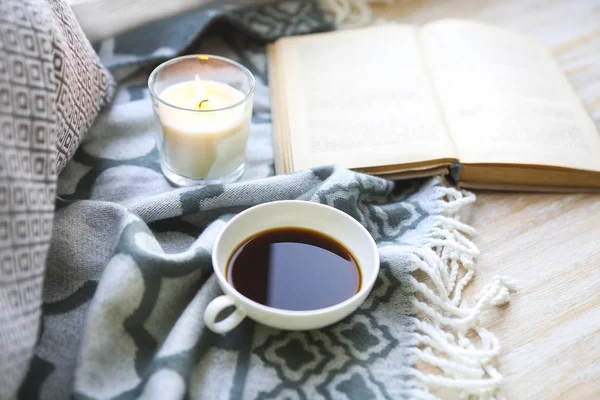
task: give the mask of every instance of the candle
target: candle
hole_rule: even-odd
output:
[[[243,174],[246,148],[249,133],[252,111],[252,96],[254,88],[254,79],[249,71],[233,61],[221,57],[204,55],[180,57],[162,64],[150,75],[149,86],[153,101],[154,109],[160,123],[161,129],[157,138],[161,167],[164,175],[172,182],[181,186],[206,183],[229,182],[237,179]]]
[[[160,97],[165,103],[192,111],[186,112],[160,103],[159,112],[164,135],[164,155],[170,167],[174,172],[190,178],[210,179],[224,176],[232,172],[244,162],[246,145],[249,131],[250,119],[246,115],[244,108],[234,108],[214,112],[214,110],[224,109],[241,102],[245,97],[242,92],[226,84],[213,81],[203,81],[198,78],[196,80],[174,84],[161,92]]]

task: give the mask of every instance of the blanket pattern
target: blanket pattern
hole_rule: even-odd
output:
[[[122,83],[113,107],[102,115],[58,180],[58,200],[44,288],[43,326],[30,370],[19,394],[20,399],[263,399],[396,399],[435,398],[429,394],[430,383],[455,385],[454,378],[471,384],[465,394],[477,394],[492,399],[500,381],[486,378],[499,346],[484,333],[484,351],[476,351],[465,335],[476,325],[477,315],[491,303],[500,304],[505,292],[500,283],[492,288],[473,312],[461,305],[461,291],[473,274],[462,280],[459,270],[472,267],[477,251],[465,235],[473,232],[455,218],[456,211],[473,197],[445,186],[441,179],[392,182],[330,165],[283,176],[273,176],[270,108],[264,44],[248,33],[248,26],[233,31],[229,20],[204,30],[194,52],[223,55],[244,64],[258,77],[245,173],[238,183],[174,189],[161,174],[154,139],[157,128],[146,86],[147,72],[134,63],[120,66],[139,70]],[[283,199],[297,199],[322,203],[342,210],[363,224],[376,239],[381,259],[381,270],[371,295],[357,311],[337,324],[313,331],[291,332],[269,328],[247,319],[233,331],[221,337],[205,328],[202,316],[206,305],[221,292],[212,273],[210,253],[217,234],[235,214],[256,204]],[[415,366],[421,360],[445,371],[440,379],[419,372]],[[265,28],[258,17],[236,16],[257,31]],[[444,326],[456,327],[457,336],[444,331]],[[431,289],[419,279],[428,279],[436,285]],[[312,28],[325,27],[316,20]]]

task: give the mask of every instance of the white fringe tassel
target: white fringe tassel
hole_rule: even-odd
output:
[[[462,298],[462,291],[474,277],[474,259],[480,252],[467,237],[475,234],[475,230],[459,220],[458,212],[461,207],[475,201],[475,194],[450,188],[441,188],[445,197],[445,215],[440,217],[427,248],[411,248],[416,268],[426,275],[430,282],[424,283],[411,276],[411,285],[414,292],[414,306],[420,316],[413,319],[419,347],[415,351],[416,360],[420,367],[414,369],[414,375],[421,384],[413,391],[416,399],[439,399],[433,392],[443,393],[443,398],[476,399],[489,400],[503,398],[499,392],[502,377],[494,366],[500,351],[500,344],[496,337],[481,326],[480,317],[485,310],[509,302],[509,292],[515,289],[513,281],[504,276],[495,276],[490,284],[485,286],[472,305]],[[435,370],[440,373],[422,372]]]
[[[392,3],[398,0],[319,0],[321,5],[326,13],[335,25],[339,28],[347,28],[363,26],[370,24],[374,22],[371,4],[378,3]]]

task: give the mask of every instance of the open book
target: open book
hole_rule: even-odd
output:
[[[465,187],[499,189],[556,190],[600,189],[600,136],[593,122],[549,51],[533,38],[474,22],[454,20],[441,20],[418,27],[397,24],[280,39],[269,47],[271,102],[273,106],[275,162],[277,173],[286,173],[316,166],[336,164],[360,171],[393,179],[443,174],[453,165],[459,165],[458,181]]]

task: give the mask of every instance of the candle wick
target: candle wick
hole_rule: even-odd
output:
[[[206,99],[201,101],[200,100],[198,107],[200,110],[202,106],[202,105],[204,102],[208,102],[208,99]]]

